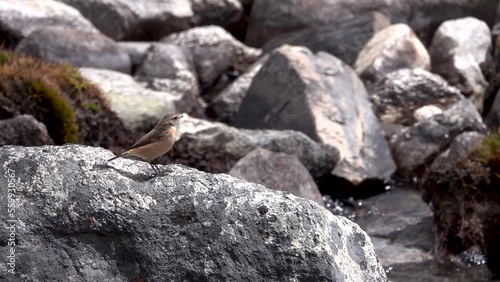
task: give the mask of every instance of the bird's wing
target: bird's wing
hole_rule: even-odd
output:
[[[136,148],[149,144],[156,142],[164,138],[166,136],[159,131],[151,130],[153,131],[151,131],[142,137],[132,145],[132,147],[128,150]]]

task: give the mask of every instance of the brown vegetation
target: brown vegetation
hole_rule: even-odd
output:
[[[66,64],[51,64],[36,58],[16,55],[4,50],[0,50],[0,119],[10,118],[22,114],[30,114],[46,125],[49,134],[56,144],[73,143],[78,143],[95,146],[100,146],[118,151],[134,142],[136,134],[127,129],[115,114],[109,108],[99,89],[84,79],[75,68]]]

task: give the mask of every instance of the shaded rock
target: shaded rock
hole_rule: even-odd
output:
[[[203,98],[208,101],[212,99],[211,95],[204,95],[207,90],[215,85],[218,79],[225,73],[231,70],[232,65],[232,61],[231,59],[224,50],[216,47],[192,47],[191,49],[196,72],[198,75],[198,80],[201,86]]]
[[[457,88],[451,86],[441,77],[421,69],[402,69],[388,74],[385,78],[372,86],[370,90],[370,98],[375,112],[381,122],[386,123],[394,123],[409,126],[416,122],[415,114],[416,110],[424,106],[431,105],[435,106],[441,109],[445,109],[464,97]]]
[[[35,30],[31,33],[17,45],[15,50],[19,53],[38,57],[51,62],[68,62],[77,67],[88,67],[114,70],[126,73],[131,73],[131,63],[128,54],[120,49],[114,41],[99,33],[70,29],[63,27],[46,27]]]
[[[150,49],[153,44],[153,42],[137,42],[129,41],[127,42],[117,42],[119,48],[126,52],[129,56],[131,61],[133,71],[134,70],[135,70],[138,66],[142,64],[145,59],[149,49]]]
[[[198,26],[213,25],[217,25],[226,27],[233,23],[238,21],[243,15],[243,8],[242,4],[237,0],[191,0],[191,2],[193,13],[193,21],[194,25]]]
[[[207,115],[216,120],[227,123],[231,122],[238,111],[243,100],[246,95],[254,77],[261,68],[265,61],[266,61],[268,57],[267,55],[262,57],[251,66],[232,83],[228,86],[215,97],[207,109]]]
[[[437,30],[428,51],[431,55],[432,65],[432,71],[444,77],[450,84],[459,88],[465,96],[470,98],[474,103],[480,112],[482,113],[484,94],[488,85],[480,69],[480,64],[488,60],[490,48],[492,44],[490,30],[487,24],[480,20],[470,17],[461,19],[445,21]]]
[[[38,121],[32,115],[20,115],[13,118],[4,120],[0,120],[0,141],[0,146],[7,145],[35,146],[46,145],[50,145],[54,144],[53,140],[50,137],[44,124]]]
[[[390,21],[384,14],[377,12],[367,13],[335,24],[328,24],[320,26],[315,26],[296,31],[290,32],[272,39],[263,46],[264,52],[269,52],[285,44],[308,47],[312,52],[324,51],[333,55],[340,59],[345,63],[353,66],[359,53],[374,34],[390,25]]]
[[[154,127],[158,121],[165,113],[172,112],[177,112],[176,107],[177,97],[173,96],[169,93],[162,92],[149,89],[136,82],[130,75],[108,70],[85,68],[81,68],[79,71],[85,78],[97,86],[105,96],[109,103],[110,108],[112,109],[128,128],[141,131],[147,131]]]
[[[194,14],[190,2],[183,0],[170,0],[166,1],[146,0],[141,1],[119,0],[60,0],[77,9],[106,35],[116,40],[152,41],[174,32],[187,29],[191,27]]]
[[[494,128],[500,128],[500,90],[496,95],[493,101],[492,106],[489,112],[485,118],[485,122],[489,127]]]
[[[161,39],[161,42],[174,44],[185,47],[212,47],[222,49],[225,54],[231,58],[233,68],[238,71],[242,72],[246,70],[250,65],[254,63],[261,54],[261,50],[249,47],[238,41],[230,34],[222,28],[217,26],[207,26],[194,28],[189,30],[173,34]]]
[[[320,281],[386,281],[385,272],[377,260],[370,238],[357,225],[342,217],[335,216],[314,202],[225,175],[213,175],[180,166],[161,166],[161,176],[150,178],[148,164],[131,160],[116,160],[117,167],[102,166],[106,159],[114,155],[107,150],[73,145],[60,147],[25,148],[12,146],[0,148],[0,160],[7,175],[0,179],[1,187],[7,187],[9,179],[14,180],[17,206],[15,213],[16,220],[12,229],[2,228],[0,251],[8,253],[7,239],[13,229],[16,245],[16,274],[12,275],[3,267],[0,274],[11,282],[40,280],[59,281],[71,278],[82,281],[177,281],[181,280],[226,281],[264,280],[271,281],[309,280]],[[8,202],[8,189],[1,189],[0,200]],[[0,215],[3,223],[10,219],[6,212]]]
[[[445,166],[449,164],[454,164],[460,161],[466,160],[470,155],[479,145],[483,139],[485,135],[478,132],[473,131],[471,132],[465,132],[460,134],[453,139],[446,151],[442,152],[432,163],[429,169],[438,169]]]
[[[405,24],[395,24],[386,28],[375,34],[361,51],[355,63],[354,69],[363,81],[373,83],[382,79],[389,73],[396,70],[408,68],[410,69],[419,68],[428,70],[430,67],[430,58],[424,46],[417,37],[410,27]]]
[[[389,148],[382,135],[380,125],[373,111],[363,84],[352,70],[335,57],[323,52],[313,55],[307,48],[284,46],[273,52],[254,78],[235,118],[233,124],[238,127],[253,129],[290,129],[303,132],[313,140],[336,147],[341,153],[340,161],[332,172],[334,176],[345,179],[356,185],[368,179],[387,179],[396,169],[390,154]]]
[[[172,44],[154,44],[149,50],[144,61],[138,68],[135,75],[136,79],[146,83],[149,88],[158,91],[166,92],[175,97],[177,111],[180,112],[194,113],[196,109],[200,106],[199,101],[199,93],[198,82],[192,55],[189,50]]]
[[[180,123],[179,138],[174,147],[168,154],[168,158],[176,163],[184,164],[207,172],[218,173],[228,173],[234,164],[248,153],[256,148],[261,148],[276,152],[289,154],[297,157],[315,179],[329,175],[339,159],[339,152],[334,147],[317,143],[312,140],[302,133],[289,130],[244,130],[231,127],[221,123],[210,122],[187,117]]]
[[[48,0],[41,1],[35,0],[0,0],[0,45],[10,48],[15,47],[21,39],[27,36],[36,29],[51,26],[55,26],[76,29],[89,32],[94,32],[99,33],[98,29],[93,26],[92,23],[82,16],[77,10],[58,1]]]
[[[248,21],[249,25],[245,41],[250,46],[258,47],[262,46],[272,38],[293,31],[297,31],[304,28],[323,25],[336,25],[365,13],[376,11],[383,11],[393,22],[406,23],[415,31],[420,39],[427,45],[437,27],[445,20],[472,16],[482,20],[493,26],[498,0],[480,0],[476,1],[464,0],[424,0],[420,1],[408,0],[402,0],[395,2],[391,0],[318,0],[314,1],[306,0],[284,0],[280,1],[254,0],[251,13]]]
[[[283,153],[277,153],[264,149],[258,148],[251,151],[238,161],[229,171],[229,175],[245,180],[263,185],[268,188],[275,190],[287,191],[297,196],[312,200],[323,205],[322,195],[308,171],[295,156]]]
[[[393,157],[396,162],[399,172],[404,176],[421,175],[425,166],[430,164],[437,155],[445,150],[453,139],[460,134],[469,131],[475,131],[480,133],[484,133],[486,129],[479,114],[472,103],[466,99],[462,99],[441,114],[436,115],[427,120],[422,121],[404,129],[390,138],[390,143]]]

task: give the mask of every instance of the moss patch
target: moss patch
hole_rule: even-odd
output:
[[[492,271],[500,273],[500,133],[496,132],[485,137],[475,150],[469,155],[468,159],[454,163],[450,163],[440,167],[435,167],[426,171],[422,180],[422,185],[424,200],[432,204],[436,236],[436,248],[438,256],[446,257],[450,254],[457,254],[469,251],[479,251],[487,255],[487,263]]]
[[[108,148],[118,152],[131,145],[137,137],[137,133],[132,132],[125,127],[121,121],[110,108],[97,87],[86,80],[81,76],[77,69],[67,64],[51,64],[36,58],[17,55],[0,49],[0,119],[13,117],[20,114],[32,114],[36,119],[45,124],[51,137],[56,144],[77,143]]]

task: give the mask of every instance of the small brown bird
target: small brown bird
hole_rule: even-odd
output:
[[[152,130],[137,141],[131,148],[124,152],[119,156],[109,159],[108,162],[120,157],[127,157],[138,158],[149,163],[157,175],[158,173],[158,168],[150,162],[166,153],[173,147],[176,140],[176,136],[180,119],[183,116],[179,114],[165,114],[160,120],[156,126]]]

